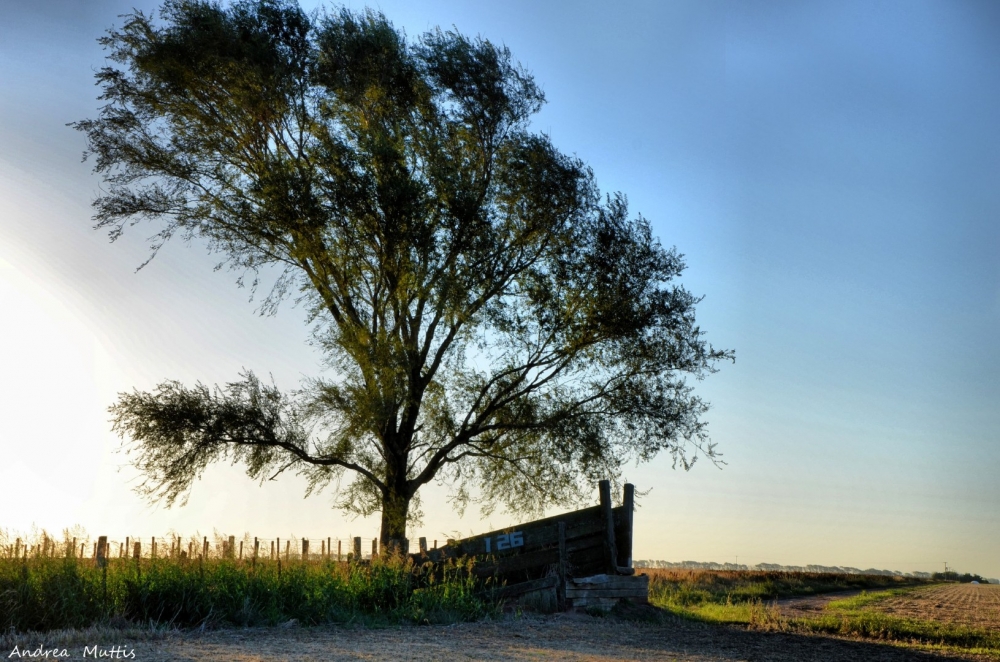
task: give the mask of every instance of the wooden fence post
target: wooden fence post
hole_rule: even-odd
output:
[[[614,575],[618,573],[617,552],[615,538],[610,486],[610,480],[602,480],[599,482],[600,504],[601,510],[605,525],[605,538],[604,542],[607,568],[609,574]]]
[[[328,560],[332,556],[331,537],[327,537],[326,548],[327,558]]]
[[[244,542],[242,539],[239,544],[239,558],[242,562],[243,556],[243,550]]]
[[[134,559],[139,560],[141,557],[141,542],[136,540],[133,544],[133,555]]]
[[[207,560],[209,552],[209,544],[207,540],[207,536],[203,536],[203,554],[202,558]]]
[[[72,543],[72,548],[71,555],[75,557],[76,555],[77,538],[75,537],[74,536]]]
[[[303,538],[301,542],[302,542],[302,561],[307,561],[309,553],[309,541],[307,538]]]
[[[107,562],[107,536],[100,536],[98,539],[96,554],[97,563],[98,567],[105,567]]]
[[[418,541],[419,551],[421,555],[427,554],[427,541],[426,537],[420,537]]]
[[[228,542],[227,557],[231,559],[235,558],[235,536],[229,536]]]
[[[337,561],[340,562],[341,560],[341,555],[342,549],[341,545],[342,541],[338,538],[338,548]]]
[[[361,537],[355,537],[354,540],[353,550],[354,554],[354,561],[361,561]]]
[[[624,567],[632,568],[633,540],[633,526],[634,498],[635,486],[629,482],[624,485],[623,503],[624,509],[624,523],[625,539],[619,542],[619,547],[621,554],[621,562]]]
[[[270,560],[274,560],[275,556],[275,541],[271,541],[270,546]]]
[[[558,521],[558,551],[559,555],[558,568],[557,600],[559,611],[566,611],[567,560],[566,537],[566,523],[563,521]]]
[[[378,540],[377,538],[373,538],[372,543],[372,557],[373,559],[378,556]]]
[[[253,564],[255,565],[258,557],[259,551],[259,540],[255,536],[254,541]]]
[[[193,557],[193,546],[194,542],[193,541],[189,541],[188,556],[189,560],[194,558]]]
[[[151,543],[151,558],[155,559],[156,557],[156,538],[152,536]]]
[[[277,560],[281,561],[280,560],[281,553],[280,546],[280,538],[276,538],[276,544],[275,542],[276,548]]]

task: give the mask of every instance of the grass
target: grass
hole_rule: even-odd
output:
[[[138,624],[171,627],[276,625],[292,621],[305,625],[352,622],[379,623],[426,623],[468,621],[499,613],[499,604],[475,582],[468,564],[452,564],[436,570],[415,568],[409,559],[379,557],[370,563],[243,561],[224,559],[193,560],[167,559],[110,559],[102,569],[91,559],[36,557],[24,559],[0,559],[0,632],[44,631],[112,624]]]
[[[894,616],[877,610],[879,603],[886,599],[901,596],[927,583],[902,587],[904,578],[855,575],[842,576],[805,573],[708,572],[703,571],[654,571],[650,573],[650,603],[684,618],[703,622],[744,626],[756,630],[827,634],[876,640],[922,648],[949,649],[988,655],[1000,659],[1000,631],[921,619]],[[782,598],[803,596],[862,587],[887,589],[871,592],[863,591],[858,595],[830,602],[822,613],[815,616],[785,617],[771,601]]]

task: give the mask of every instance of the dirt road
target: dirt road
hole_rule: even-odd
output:
[[[536,660],[604,662],[622,660],[705,662],[713,661],[840,662],[854,661],[893,662],[945,659],[941,656],[875,643],[781,633],[751,632],[735,628],[705,625],[668,618],[655,623],[573,614],[530,616],[491,622],[452,625],[374,629],[346,627],[240,629],[198,633],[175,633],[158,640],[129,643],[135,662],[170,662],[194,660],[223,660],[237,662],[314,662],[340,660]]]

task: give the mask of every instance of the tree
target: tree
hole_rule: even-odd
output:
[[[543,94],[506,48],[439,28],[410,41],[379,12],[311,14],[280,0],[247,0],[226,7],[196,0],[169,0],[156,20],[138,11],[100,40],[115,64],[96,73],[105,103],[97,119],[76,122],[108,187],[94,202],[96,227],[109,230],[112,241],[135,222],[158,223],[149,258],[172,236],[202,240],[242,277],[274,277],[261,309],[268,313],[292,293],[305,304],[328,372],[288,394],[248,373],[222,388],[166,381],[151,392],[122,393],[111,409],[114,426],[145,480],[140,490],[150,499],[174,503],[211,462],[241,462],[259,481],[293,469],[307,477],[309,493],[335,483],[340,507],[360,515],[381,512],[381,542],[399,545],[418,503],[418,490],[432,480],[449,483],[461,508],[477,498],[487,511],[498,504],[518,513],[579,502],[582,486],[596,477],[618,477],[624,462],[647,460],[665,450],[686,468],[701,454],[717,458],[701,418],[708,406],[686,385],[685,376],[704,377],[733,352],[712,349],[695,323],[696,298],[673,281],[684,269],[681,255],[660,245],[643,217],[630,218],[624,195],[601,196],[589,168],[529,129],[529,118],[542,107]]]

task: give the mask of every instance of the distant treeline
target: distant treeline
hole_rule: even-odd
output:
[[[998,579],[986,579],[978,575],[968,573],[960,574],[953,572],[942,573],[916,572],[905,572],[872,568],[864,569],[849,567],[817,565],[813,564],[802,566],[788,566],[779,564],[763,563],[752,565],[729,563],[703,562],[691,561],[672,562],[660,560],[635,560],[634,565],[639,568],[690,569],[728,571],[763,571],[874,575],[899,576],[923,579],[966,582],[977,581],[981,583],[1000,583]]]

